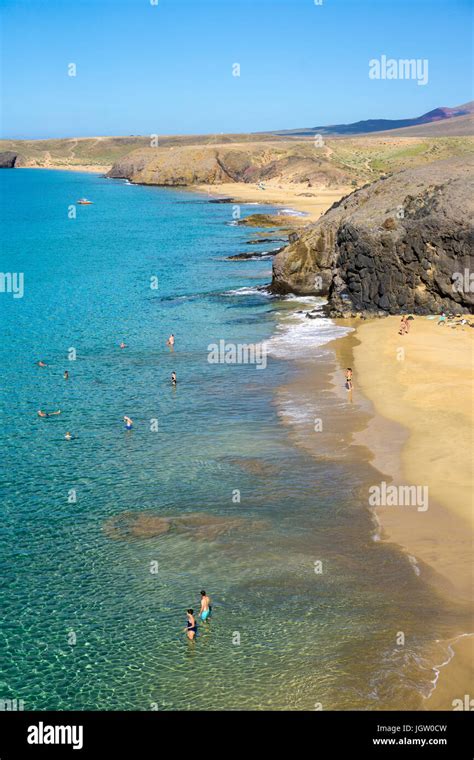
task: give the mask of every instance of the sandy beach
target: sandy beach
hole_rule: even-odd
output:
[[[69,164],[62,165],[52,164],[50,165],[32,165],[16,167],[18,169],[46,169],[92,173],[99,174],[105,174],[111,169],[111,165],[91,165]]]
[[[226,183],[215,185],[201,185],[190,188],[214,196],[231,198],[238,202],[249,203],[257,202],[262,204],[279,205],[303,212],[306,216],[301,220],[304,224],[315,221],[330,208],[332,204],[355,189],[348,186],[332,187],[309,187],[301,183],[285,183],[280,180],[271,180],[263,184],[264,190],[258,184],[242,183]]]
[[[429,503],[426,511],[405,507],[380,506],[376,510],[382,524],[383,536],[405,547],[418,563],[426,563],[447,591],[462,599],[470,600],[472,592],[472,534],[473,528],[472,489],[473,483],[472,450],[472,363],[474,334],[469,327],[437,327],[437,321],[418,316],[412,321],[409,335],[398,335],[399,317],[389,317],[362,324],[357,328],[356,337],[361,343],[354,348],[355,385],[371,400],[378,415],[365,431],[356,436],[356,441],[367,445],[373,453],[372,462],[377,469],[400,483],[428,487]],[[400,462],[398,467],[393,457],[401,442]],[[405,430],[405,436],[400,436],[399,425]]]
[[[418,316],[411,323],[409,335],[399,336],[398,331],[399,317],[389,317],[364,323],[357,327],[356,336],[359,342],[354,349],[355,395],[359,388],[372,403],[375,413],[365,430],[355,434],[354,442],[365,444],[372,453],[372,464],[392,483],[425,486],[429,488],[429,506],[425,512],[410,506],[399,507],[381,506],[376,509],[382,539],[396,543],[408,553],[421,576],[452,602],[468,609],[472,601],[473,502],[472,427],[473,331],[469,328],[437,327],[437,321]],[[452,709],[452,701],[468,693],[473,673],[473,636],[466,636],[470,631],[459,631],[459,637],[443,643],[447,653],[439,665],[436,687],[426,702],[426,709]]]

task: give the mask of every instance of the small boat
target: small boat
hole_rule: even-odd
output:
[[[85,198],[82,198],[77,201],[77,204],[82,205],[89,205],[93,204],[93,202]]]

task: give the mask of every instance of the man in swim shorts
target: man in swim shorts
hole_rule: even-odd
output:
[[[211,600],[207,595],[205,590],[201,590],[200,595],[201,593],[201,598],[200,617],[203,622],[207,620],[211,613]]]

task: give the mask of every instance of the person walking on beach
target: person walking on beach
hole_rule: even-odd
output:
[[[346,386],[347,390],[352,391],[353,387],[352,376],[352,370],[351,368],[347,368],[346,373]]]
[[[174,349],[175,339],[173,334],[171,334],[168,339],[166,343],[166,345],[170,347],[171,351],[172,350]]]
[[[124,422],[125,422],[125,426],[127,430],[131,430],[133,426],[133,420],[129,417],[125,415],[123,418]]]
[[[201,603],[200,612],[199,616],[204,623],[210,615],[212,610],[210,598],[207,595],[205,590],[201,590],[200,595],[201,593]]]
[[[177,384],[177,378],[176,373],[174,370],[171,374],[171,380],[172,386],[176,388]]]
[[[194,640],[197,632],[197,626],[196,621],[194,617],[194,609],[187,609],[187,626],[184,630],[187,634],[188,640]]]

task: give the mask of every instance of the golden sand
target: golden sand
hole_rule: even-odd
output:
[[[279,180],[271,180],[263,184],[264,190],[258,184],[242,183],[226,183],[215,185],[201,185],[189,188],[205,192],[212,196],[228,197],[233,199],[237,202],[247,203],[256,202],[264,204],[279,205],[302,211],[307,215],[301,220],[305,223],[316,221],[336,201],[354,189],[347,186],[332,188],[307,187],[306,184],[283,182]]]

